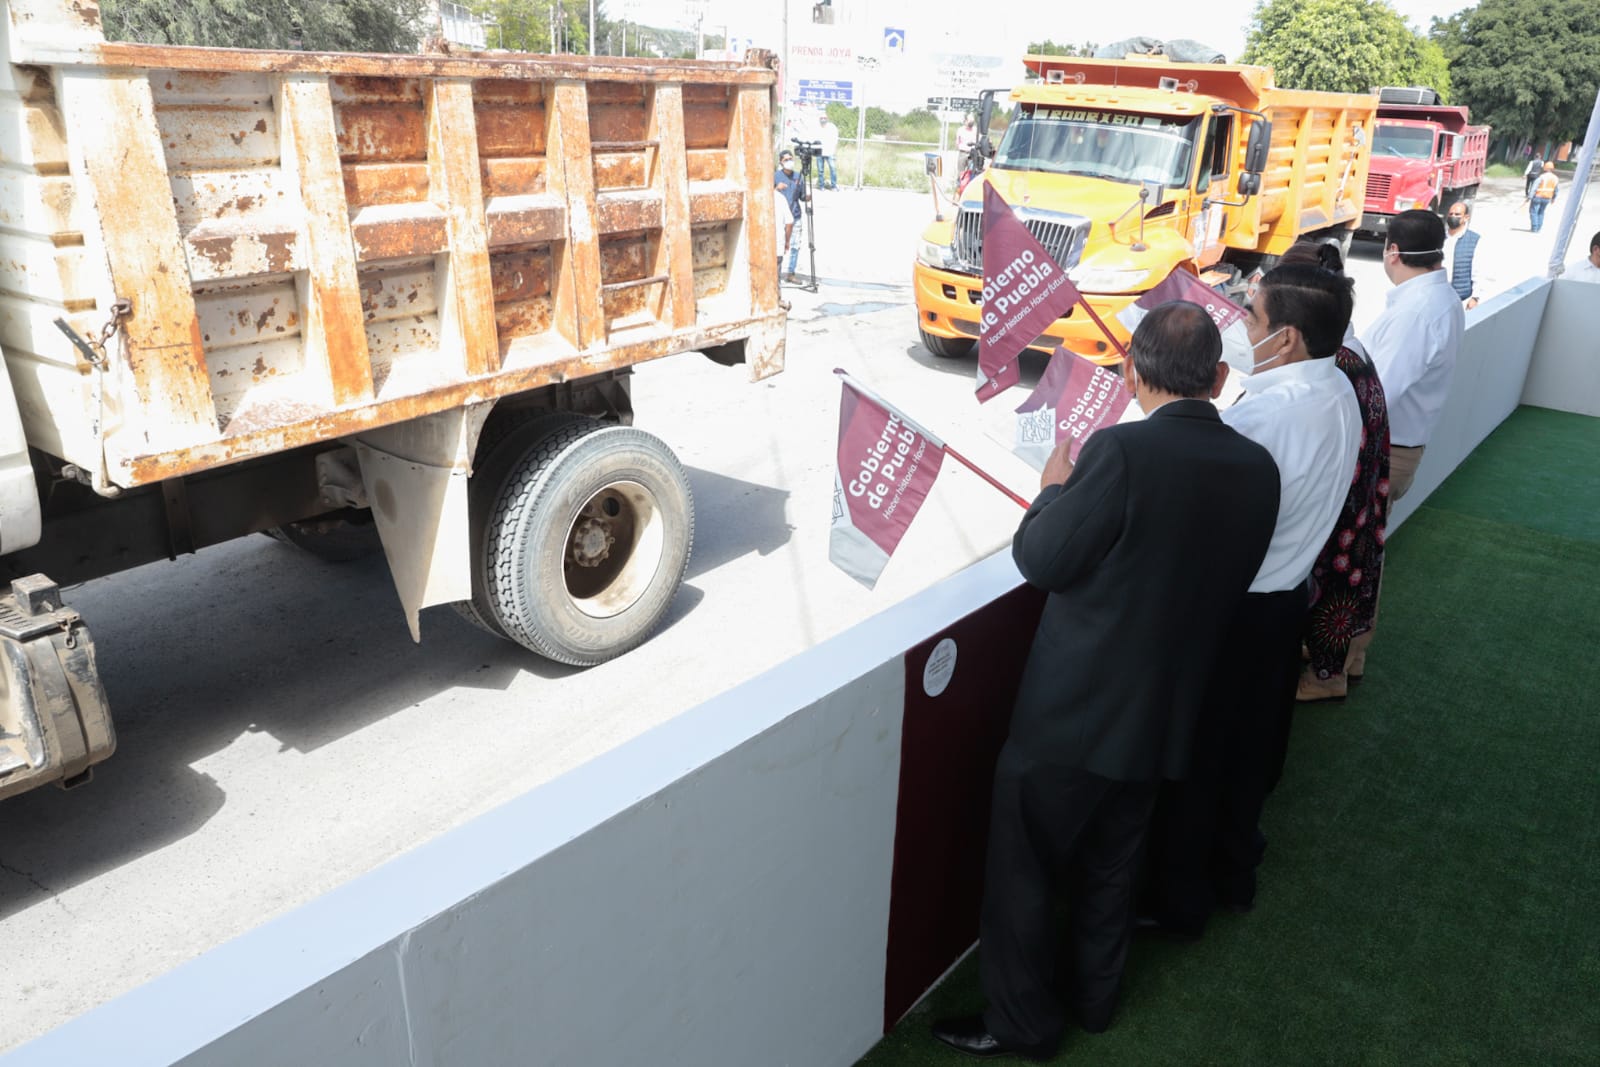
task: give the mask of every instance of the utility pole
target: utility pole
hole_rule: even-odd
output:
[[[595,10],[595,0],[589,0],[589,52],[592,57],[596,54],[595,29],[596,31]]]
[[[789,0],[782,0],[782,65],[780,73],[780,80],[782,84],[782,91],[779,103],[779,141],[781,146],[782,140],[787,134],[788,99],[792,91],[792,75],[789,42]]]

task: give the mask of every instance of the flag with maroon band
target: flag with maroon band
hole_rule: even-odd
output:
[[[1074,463],[1090,435],[1104,426],[1117,424],[1132,400],[1120,375],[1063,348],[1058,348],[1032,394],[1017,410],[1014,452],[1037,469],[1042,469],[1051,452],[1062,441],[1071,439],[1070,457]]]
[[[1019,381],[1018,354],[1082,297],[1069,278],[1015,214],[993,185],[984,186],[982,254],[983,262],[983,283],[976,396],[982,403]]]
[[[842,387],[829,559],[852,577],[872,588],[925,500],[941,469],[944,443],[840,371]]]
[[[1212,317],[1222,336],[1224,347],[1224,360],[1230,362],[1228,356],[1243,353],[1243,361],[1248,364],[1250,347],[1245,320],[1246,312],[1231,300],[1206,285],[1193,275],[1180,267],[1175,267],[1164,280],[1118,314],[1118,319],[1131,333],[1148,312],[1166,302],[1180,300],[1198,304]]]

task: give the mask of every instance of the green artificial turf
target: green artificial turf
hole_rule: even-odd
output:
[[[1255,912],[1215,919],[1202,942],[1188,946],[1136,940],[1117,1021],[1105,1035],[1070,1034],[1055,1062],[1083,1065],[1587,1065],[1600,1062],[1600,525],[1600,420],[1525,408],[1518,410],[1395,535],[1389,544],[1382,613],[1365,680],[1345,703],[1300,708],[1286,777],[1266,809],[1268,851]],[[970,958],[860,1063],[868,1067],[971,1063],[937,1044],[927,1031],[933,1018],[980,1009],[975,958]]]

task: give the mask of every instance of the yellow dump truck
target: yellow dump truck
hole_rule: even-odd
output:
[[[1037,77],[1010,92],[1010,121],[980,182],[992,184],[1071,278],[1109,328],[1120,331],[1115,315],[1181,265],[1209,283],[1239,288],[1303,235],[1347,247],[1361,216],[1377,97],[1276,89],[1270,68],[1146,60],[1027,56],[1024,65]],[[982,184],[970,182],[953,217],[931,223],[921,236],[914,266],[914,292],[922,343],[936,357],[965,357],[978,337],[982,308]],[[1120,357],[1080,307],[1052,324],[1030,347],[1049,352],[1060,345],[1107,365]],[[996,97],[986,93],[981,111],[986,126]]]
[[[339,55],[140,45],[105,41],[95,0],[0,0],[0,511],[0,688],[0,799],[48,781],[77,782],[113,748],[113,735],[86,622],[63,603],[58,587],[264,531],[331,557],[381,545],[414,638],[422,608],[453,603],[476,624],[565,664],[594,664],[643,642],[675,597],[692,546],[693,506],[683,470],[665,443],[633,426],[628,377],[634,364],[692,350],[766,378],[783,368],[785,320],[777,289],[771,185],[773,71],[758,54],[729,64],[517,55]]]

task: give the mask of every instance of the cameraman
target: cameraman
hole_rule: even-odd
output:
[[[802,222],[802,203],[811,200],[803,175],[797,167],[794,153],[787,148],[780,152],[778,169],[775,174],[775,188],[784,195],[789,207],[793,223],[788,247],[789,251],[785,281],[792,283],[796,282],[795,272],[803,229]]]

